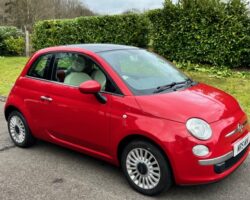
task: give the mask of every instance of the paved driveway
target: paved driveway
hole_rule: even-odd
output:
[[[65,149],[49,143],[40,142],[32,148],[28,149],[22,149],[14,147],[8,136],[6,125],[2,112],[4,103],[0,103],[0,196],[0,200],[33,200],[40,199],[44,200],[49,199],[58,200],[93,199],[109,200],[116,199],[157,199],[180,200],[250,200],[250,156],[247,160],[236,172],[224,180],[218,183],[208,185],[184,187],[175,186],[168,192],[156,197],[146,197],[135,192],[128,186],[120,170],[106,163],[70,150]]]

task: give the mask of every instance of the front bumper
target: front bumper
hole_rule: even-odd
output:
[[[175,178],[176,184],[181,185],[189,185],[204,184],[209,183],[216,182],[222,179],[223,179],[229,175],[239,167],[244,161],[248,157],[249,151],[249,147],[244,151],[237,157],[233,157],[221,163],[213,165],[203,166],[198,164],[194,165],[191,165],[186,168],[186,170],[182,170],[178,171],[181,173],[175,173]]]
[[[249,144],[244,150],[235,157],[234,158],[234,153],[235,152],[231,151],[228,153],[219,157],[210,159],[203,160],[199,160],[199,164],[202,166],[213,166],[214,168],[215,173],[220,174],[229,169],[239,162],[245,155],[246,154],[248,154],[249,148]]]
[[[249,145],[248,147],[235,157],[233,157],[233,156],[233,152],[228,155],[232,156],[231,158],[229,158],[226,160],[222,162],[215,164],[214,165],[214,171],[218,174],[220,174],[229,169],[239,162],[245,155],[247,156],[249,152]]]

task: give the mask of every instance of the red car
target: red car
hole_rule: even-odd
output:
[[[11,139],[18,147],[29,147],[38,139],[44,140],[94,156],[121,167],[130,185],[136,190],[147,195],[155,195],[170,187],[174,183],[182,185],[191,184],[200,184],[218,181],[230,174],[246,159],[249,153],[250,133],[250,128],[246,115],[234,98],[224,92],[207,85],[195,82],[179,71],[170,63],[157,55],[135,47],[106,44],[83,44],[49,48],[41,50],[34,54],[18,78],[8,98],[5,109],[5,113]]]

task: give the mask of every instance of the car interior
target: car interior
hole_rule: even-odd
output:
[[[54,65],[55,73],[52,79],[55,81],[63,83],[67,85],[75,86],[79,86],[82,83],[89,80],[95,80],[101,84],[101,90],[114,93],[118,93],[117,89],[114,86],[97,64],[89,58],[85,57],[81,55],[69,53],[62,53],[58,55],[57,55],[55,59]]]
[[[55,77],[56,81],[69,85],[75,86],[79,86],[82,83],[89,80],[95,80],[101,84],[103,90],[105,90],[107,79],[104,73],[97,67],[93,61],[89,59],[79,55],[66,54],[69,56],[61,56],[57,57],[54,65],[56,65],[56,75]]]

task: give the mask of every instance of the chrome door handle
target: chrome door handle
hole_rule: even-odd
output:
[[[44,96],[41,96],[40,99],[44,101],[52,102],[54,100],[52,98]]]

